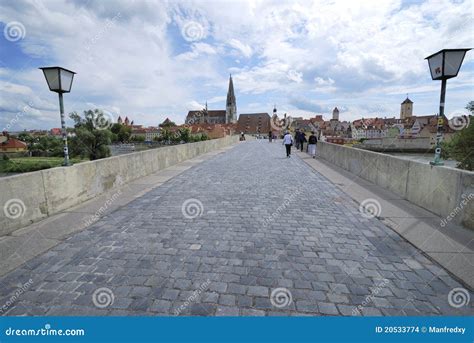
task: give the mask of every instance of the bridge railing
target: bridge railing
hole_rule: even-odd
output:
[[[370,151],[324,142],[318,142],[318,153],[320,157],[364,179],[391,191],[399,195],[412,203],[424,208],[450,221],[474,230],[474,172],[439,166],[432,166],[428,164]]]
[[[0,178],[0,236],[5,235],[19,228],[77,205],[116,187],[197,156],[238,142],[240,138],[236,135],[218,139],[171,146],[106,158],[94,161],[85,162],[68,167],[60,167]]]

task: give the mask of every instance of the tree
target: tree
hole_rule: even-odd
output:
[[[143,142],[145,141],[145,137],[141,135],[136,135],[132,136],[130,140],[134,142]]]
[[[166,128],[162,128],[161,132],[161,140],[167,143],[168,143],[173,139],[174,135],[170,130]]]
[[[21,141],[25,142],[27,144],[28,150],[30,153],[33,149],[34,145],[38,140],[30,134],[26,132],[23,132],[18,135],[18,139]]]
[[[472,101],[467,104],[466,109],[472,113],[466,119],[466,127],[455,133],[451,140],[449,142],[443,143],[443,147],[442,151],[444,157],[448,157],[454,159],[458,162],[457,168],[473,171],[474,169],[474,115],[474,101]]]
[[[177,137],[180,142],[182,141],[183,142],[188,143],[190,140],[190,136],[191,132],[189,128],[183,127],[178,130],[178,137]]]
[[[111,132],[115,134],[113,142],[114,141],[118,141],[122,143],[128,142],[130,139],[132,131],[131,127],[117,123],[114,123],[111,128]]]
[[[74,156],[88,157],[90,160],[94,160],[104,158],[110,156],[110,150],[108,146],[111,142],[112,133],[104,123],[107,123],[105,116],[101,110],[96,109],[84,111],[83,118],[75,112],[70,113],[70,118],[74,120],[75,124],[75,136],[70,139],[71,155]]]
[[[32,155],[38,156],[56,156],[58,157],[63,156],[63,142],[60,137],[52,136],[42,136],[38,138],[33,138],[33,140],[28,144],[28,148]]]

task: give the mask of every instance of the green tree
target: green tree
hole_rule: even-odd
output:
[[[111,126],[111,132],[115,134],[113,142],[114,141],[118,141],[122,143],[128,142],[130,139],[132,130],[131,127],[117,123],[116,123]]]
[[[168,143],[173,139],[174,135],[168,128],[162,128],[161,133],[160,131],[161,140]]]
[[[112,133],[109,128],[111,125],[106,119],[102,111],[97,109],[84,111],[83,118],[75,112],[70,113],[70,118],[74,120],[75,124],[75,136],[70,139],[70,145],[71,155],[74,156],[88,157],[90,160],[94,160],[104,158],[110,156],[110,150],[108,146],[111,142]]]
[[[136,135],[132,136],[130,140],[134,142],[143,142],[145,141],[145,137],[140,135]]]
[[[28,145],[30,151],[35,155],[58,156],[58,157],[63,156],[63,145],[62,138],[54,136],[42,136],[37,139],[34,139],[31,144]]]
[[[180,142],[182,141],[186,143],[188,143],[190,140],[190,136],[191,132],[189,128],[187,128],[183,127],[178,130],[178,134],[177,137]]]
[[[26,143],[28,147],[28,151],[32,151],[35,144],[38,140],[30,134],[26,132],[23,132],[18,135],[18,139]]]
[[[474,115],[474,101],[472,101],[467,104],[466,109],[472,113],[466,119],[467,126],[455,133],[451,140],[448,142],[443,142],[442,149],[443,157],[455,159],[458,163],[457,168],[473,171],[474,169]]]

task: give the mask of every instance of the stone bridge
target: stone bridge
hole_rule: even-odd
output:
[[[6,230],[1,238],[0,314],[5,315],[169,315],[242,316],[289,315],[385,315],[473,315],[473,309],[469,301],[473,285],[473,231],[454,225],[454,220],[442,226],[443,217],[416,205],[377,181],[371,182],[336,166],[337,161],[328,162],[328,147],[320,146],[320,155],[315,159],[297,151],[287,160],[281,142],[254,140],[210,149],[187,155],[172,163],[121,183],[113,183],[85,201],[33,220],[32,224]],[[0,181],[4,190],[11,189],[13,181]],[[3,191],[2,206],[10,200]],[[21,220],[10,213],[8,221]]]

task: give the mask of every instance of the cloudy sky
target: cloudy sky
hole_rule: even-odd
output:
[[[130,116],[137,124],[156,125],[167,117],[181,124],[188,110],[201,108],[207,99],[210,109],[224,109],[229,73],[233,74],[238,113],[271,112],[275,103],[279,113],[308,117],[322,113],[327,119],[332,108],[337,105],[341,110],[341,120],[353,120],[361,117],[380,116],[398,116],[400,105],[407,93],[414,102],[415,115],[435,114],[438,108],[440,82],[431,80],[425,57],[443,48],[474,47],[473,1],[465,1],[341,1],[258,1],[139,1],[5,0],[0,2],[0,86],[0,129],[16,130],[59,127],[58,96],[49,91],[39,67],[59,65],[77,72],[71,93],[65,95],[66,112],[100,108],[114,116]],[[448,117],[462,109],[468,101],[474,100],[474,50],[467,55],[458,77],[449,81],[446,105]]]

